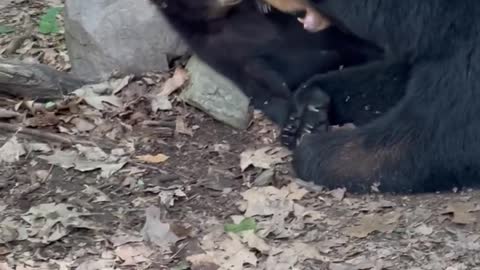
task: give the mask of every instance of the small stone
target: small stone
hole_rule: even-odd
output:
[[[190,81],[180,96],[184,100],[191,105],[203,111],[219,121],[238,129],[246,129],[252,116],[252,112],[249,108],[249,100],[245,94],[231,81],[215,71],[196,57],[192,57],[189,61],[186,67],[190,74]]]

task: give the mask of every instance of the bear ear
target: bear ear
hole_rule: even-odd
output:
[[[270,12],[272,7],[271,6],[270,4],[262,0],[255,0],[256,5],[258,10],[263,13],[266,14]]]

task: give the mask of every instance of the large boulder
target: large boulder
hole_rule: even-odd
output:
[[[138,74],[148,71],[164,71],[168,69],[167,56],[177,56],[186,53],[187,47],[177,34],[173,31],[164,18],[152,4],[147,0],[66,0],[65,7],[65,27],[66,41],[72,65],[72,72],[84,79],[105,79],[114,71],[124,74]]]

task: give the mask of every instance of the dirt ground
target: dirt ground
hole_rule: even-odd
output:
[[[152,101],[172,76],[173,72],[166,74],[147,74],[143,77],[113,79],[104,87],[120,89],[115,99],[110,96],[96,98],[118,102],[120,107],[94,107],[95,102],[76,98],[66,101],[67,107],[45,110],[46,105],[26,100],[0,99],[0,122],[54,136],[27,135],[18,129],[14,132],[0,131],[0,270],[17,269],[233,269],[327,269],[331,270],[370,269],[444,269],[453,270],[480,269],[480,192],[472,191],[402,196],[375,194],[357,196],[340,189],[335,190],[307,189],[297,184],[291,171],[289,153],[278,145],[278,130],[257,112],[250,127],[244,131],[235,130],[182,102],[176,97],[182,85],[167,99],[174,105],[170,110],[153,111]],[[68,70],[69,66],[62,35],[45,35],[35,32],[9,57],[45,63],[60,70]],[[0,13],[0,27],[7,25],[18,30],[0,34],[0,52],[15,42],[26,15],[35,23],[49,7],[43,2],[15,1]],[[70,138],[74,143],[67,144],[59,138]],[[177,75],[183,76],[183,69],[176,69]]]

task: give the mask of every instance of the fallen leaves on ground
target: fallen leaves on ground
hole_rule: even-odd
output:
[[[355,226],[346,228],[345,232],[347,235],[359,238],[363,238],[374,232],[391,233],[396,227],[401,216],[401,214],[393,211],[383,215],[373,214],[362,216]]]
[[[480,211],[480,208],[475,205],[471,203],[453,203],[448,205],[446,209],[442,213],[443,215],[447,214],[451,216],[451,219],[453,223],[462,224],[471,224],[477,221],[477,219],[475,215],[473,215],[473,212]]]
[[[181,238],[175,234],[172,230],[171,224],[163,222],[161,219],[161,210],[156,207],[151,206],[146,209],[146,220],[144,226],[142,230],[143,237],[145,241],[150,242],[161,248],[162,252],[169,253],[171,250],[171,246],[175,244]]]
[[[187,257],[187,260],[195,267],[203,265],[217,265],[220,269],[237,270],[243,270],[244,266],[255,267],[257,266],[258,260],[254,252],[251,251],[250,248],[242,243],[240,236],[233,234],[226,235],[222,235],[219,239],[218,236],[213,237],[210,235],[203,237],[202,246],[206,252],[202,254],[198,254]],[[218,232],[214,232],[215,236]]]
[[[112,155],[108,156],[102,152],[99,148],[93,147],[91,151],[80,153],[74,150],[68,150],[64,151],[60,150],[56,150],[53,154],[48,156],[40,155],[39,158],[47,161],[48,163],[59,166],[66,169],[73,168],[79,171],[84,172],[100,169],[100,176],[104,178],[108,178],[116,172],[124,167],[127,162],[127,158],[120,158]],[[86,149],[82,147],[81,149]]]
[[[0,194],[0,270],[21,269],[27,270],[50,269],[108,270],[121,268],[186,270],[190,261],[192,270],[235,269],[291,269],[370,270],[391,269],[431,270],[442,269],[455,270],[476,269],[480,247],[480,235],[478,227],[478,192],[465,191],[428,195],[394,196],[380,194],[360,195],[348,194],[345,189],[325,190],[315,185],[305,185],[311,192],[294,184],[288,185],[285,169],[289,154],[281,148],[270,146],[278,141],[279,129],[256,110],[253,124],[245,131],[232,130],[216,124],[203,114],[180,103],[175,94],[188,81],[188,73],[178,66],[173,75],[169,72],[112,78],[98,84],[86,85],[64,99],[48,101],[0,99],[0,121],[43,132],[63,136],[87,143],[59,143],[55,141],[42,141],[11,132],[0,137]],[[50,7],[63,5],[63,0],[33,1],[11,1],[0,13],[0,54],[30,63],[45,63],[59,70],[70,70],[63,34],[62,15]],[[166,206],[166,215],[159,215],[154,205]],[[346,125],[331,130],[351,128]],[[237,154],[243,152],[239,165]],[[251,166],[263,170],[248,170]],[[183,227],[185,220],[192,225]]]
[[[290,155],[290,152],[286,149],[282,147],[271,147],[269,146],[254,150],[250,149],[245,151],[240,154],[240,167],[243,172],[246,169],[250,166],[253,166],[257,168],[267,169],[271,169],[274,165],[285,162],[284,158]]]
[[[172,77],[167,80],[163,85],[162,88],[158,94],[160,96],[168,96],[181,87],[189,78],[188,74],[186,70],[182,68],[176,68],[176,69]]]
[[[80,97],[88,104],[98,110],[105,110],[109,108],[105,106],[108,104],[112,105],[118,108],[121,108],[123,104],[120,97],[114,95],[128,84],[132,77],[133,76],[128,76],[118,79],[114,79],[96,84],[86,85],[78,89],[73,92],[76,96]]]
[[[8,163],[12,163],[17,161],[21,158],[20,157],[26,154],[26,152],[25,148],[23,144],[19,143],[16,136],[12,136],[1,148],[0,146],[0,163],[4,162]]]
[[[22,216],[22,219],[30,225],[28,228],[29,234],[29,241],[34,242],[40,242],[46,244],[60,239],[68,234],[70,230],[76,228],[97,229],[97,226],[92,222],[84,219],[92,214],[86,211],[80,211],[76,206],[65,204],[48,203],[35,206]]]

